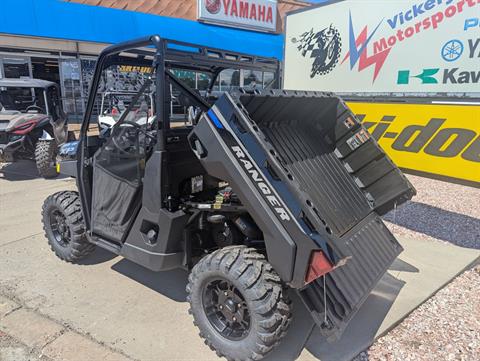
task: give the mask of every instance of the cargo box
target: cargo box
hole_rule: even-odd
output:
[[[206,151],[199,158],[209,173],[229,181],[267,237],[292,239],[292,247],[284,246],[290,242],[277,242],[279,249],[268,249],[269,259],[284,279],[290,279],[292,286],[299,289],[299,294],[326,336],[338,336],[400,252],[402,248],[379,217],[415,195],[414,188],[378,145],[341,99],[330,94],[314,92],[295,92],[270,90],[261,94],[255,93],[225,94],[199,122],[190,139]],[[336,267],[333,271],[305,286],[305,272],[310,252],[315,247],[322,249]],[[273,200],[265,197],[265,193],[280,198]]]

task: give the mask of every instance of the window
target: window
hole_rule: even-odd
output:
[[[264,72],[263,75],[263,88],[268,88],[266,87],[272,86],[275,80],[275,74],[272,72]]]
[[[46,113],[46,108],[43,88],[6,87],[0,87],[0,109],[10,110],[23,112],[34,111],[42,113]]]
[[[198,72],[196,73],[197,85],[197,89],[201,91],[203,90],[207,90],[210,82],[211,76],[208,74]]]
[[[80,119],[83,113],[83,101],[82,97],[80,63],[78,59],[61,59],[60,62],[61,85],[63,94],[63,103],[64,111],[73,119]]]
[[[125,114],[127,121],[134,121],[141,124],[151,123],[154,119],[154,81],[144,90],[141,96],[136,103],[132,105],[132,101],[148,79],[152,76],[153,68],[146,66],[116,65],[112,65],[102,71],[101,80],[95,95],[95,102],[90,121],[91,126],[98,123],[102,129],[112,127]],[[128,115],[126,112],[129,106],[133,106]]]
[[[3,74],[5,78],[12,78],[31,77],[30,62],[29,58],[17,57],[3,57],[2,61],[3,63]]]
[[[237,90],[240,86],[240,70],[226,69],[220,73],[220,77],[219,90],[224,91]]]
[[[180,70],[174,69],[173,72],[174,75],[188,86],[191,88],[195,89],[196,87],[196,73],[193,71]]]
[[[263,86],[263,75],[261,71],[245,70],[244,71],[244,87],[246,88],[255,89],[260,88],[260,90]]]

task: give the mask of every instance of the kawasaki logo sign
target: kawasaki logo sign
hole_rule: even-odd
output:
[[[393,93],[398,92],[447,93],[479,93],[478,80],[478,64],[480,52],[480,40],[472,38],[479,26],[480,0],[404,0],[400,1],[356,0],[342,0],[287,15],[286,26],[284,88],[289,89],[322,90],[346,93],[366,93],[370,92]]]
[[[440,69],[436,68],[438,69],[425,69],[420,73],[416,75],[411,75],[409,70],[402,70],[398,72],[398,77],[397,84],[409,84],[410,80],[410,78],[416,78],[420,80],[422,84],[437,84],[438,82],[436,78],[433,76],[438,73]]]
[[[463,71],[458,68],[443,69],[441,73],[439,68],[432,69],[423,69],[423,71],[417,74],[412,74],[410,70],[402,70],[398,72],[397,84],[402,85],[409,85],[412,79],[417,79],[417,82],[423,84],[459,84],[457,85],[466,84],[478,84],[480,80],[480,70],[476,71]]]

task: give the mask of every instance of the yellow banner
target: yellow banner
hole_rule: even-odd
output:
[[[432,174],[439,176],[480,183],[480,106],[416,104],[370,103],[349,102],[349,106],[396,164],[403,169]]]

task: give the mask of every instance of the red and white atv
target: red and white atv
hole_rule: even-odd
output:
[[[60,93],[57,83],[36,79],[25,79],[0,79],[0,161],[11,162],[20,159],[34,159],[40,175],[46,178],[57,176],[56,163],[57,147],[67,141],[68,135],[66,117],[63,111],[60,98]]]

